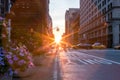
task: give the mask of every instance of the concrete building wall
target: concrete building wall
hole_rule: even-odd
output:
[[[115,45],[120,44],[119,32],[118,28],[119,30],[120,18],[120,0],[80,0],[80,30],[79,34],[80,38],[79,36],[81,42],[85,42],[89,43],[100,42],[108,46],[109,47],[113,47]]]
[[[76,12],[78,12],[79,9],[78,8],[69,8],[69,10],[66,11],[66,15],[65,15],[65,24],[66,26],[65,26],[66,28],[65,28],[65,32],[67,37],[67,41],[69,44],[74,45],[75,44],[74,38],[75,39],[75,29],[74,28],[76,28],[76,27],[74,27],[73,23],[76,23],[74,21],[76,17]],[[79,21],[79,20],[78,21]],[[73,28],[74,27],[74,28]]]
[[[24,39],[25,40],[32,40],[34,39],[30,39],[29,35],[33,36],[32,35],[33,33],[37,33],[41,35],[39,41],[41,41],[41,44],[42,42],[44,46],[45,37],[42,35],[46,35],[48,31],[48,19],[49,15],[48,17],[49,13],[49,0],[16,0],[14,4],[13,3],[10,11],[11,12],[10,16],[9,13],[6,18],[8,19],[9,17],[11,20],[11,28],[12,26],[11,33],[11,40],[13,41],[18,40],[16,41],[20,42]],[[25,43],[25,42],[26,41],[22,42]],[[26,38],[27,37],[29,38]],[[28,43],[27,44],[28,46]]]

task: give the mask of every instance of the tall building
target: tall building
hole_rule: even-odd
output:
[[[80,17],[79,12],[79,8],[74,14],[73,18],[71,22],[71,26],[73,30],[74,33],[73,34],[72,33],[73,37],[72,41],[73,39],[72,43],[75,45],[79,43],[79,38],[78,40],[79,34],[78,35],[79,31],[79,23],[80,19],[79,15]]]
[[[80,27],[79,36],[80,36],[79,38],[80,42],[87,43],[101,42],[102,43],[108,46],[108,47],[112,47],[118,44],[120,44],[120,0],[80,0]]]
[[[22,27],[24,27],[25,30],[25,28],[27,29],[31,29],[31,28],[35,31],[43,33],[47,33],[45,32],[46,30],[47,22],[47,18],[49,14],[48,15],[49,11],[48,13],[49,9],[49,0],[16,0],[16,1],[13,5],[11,9],[11,15],[7,17],[10,17],[12,21],[11,20],[11,24],[13,27],[17,26],[17,28]],[[15,29],[14,27],[13,29]]]
[[[11,39],[14,43],[15,41],[18,42],[22,42],[28,45],[35,43],[33,44],[38,44],[38,42],[34,40],[38,40],[41,43],[43,43],[39,45],[43,45],[43,44],[45,40],[46,42],[44,34],[45,35],[46,35],[48,31],[48,17],[50,16],[49,13],[49,0],[11,0],[15,3],[13,3],[10,11],[10,15],[9,13],[6,18],[11,19],[11,28],[12,26],[11,33]],[[37,36],[36,32],[37,33],[39,34]],[[39,38],[40,39],[35,39],[35,38]],[[36,34],[36,35],[35,37],[34,34]],[[33,40],[33,43],[32,42]]]
[[[32,28],[37,31],[42,32],[43,28],[43,24],[44,26],[48,23],[46,23],[47,11],[48,10],[47,7],[46,1],[48,0],[17,0],[13,5],[11,9],[11,17],[10,17],[12,21],[12,26],[17,26],[17,27],[21,26],[28,29],[28,28]]]
[[[65,39],[66,37],[66,42],[68,42],[68,44],[72,44],[73,45],[77,44],[77,36],[76,35],[78,34],[75,34],[79,31],[77,31],[79,27],[78,28],[79,24],[79,8],[70,8],[70,9],[66,11],[65,16],[65,37],[66,35]],[[75,41],[75,39],[76,39],[76,40]]]

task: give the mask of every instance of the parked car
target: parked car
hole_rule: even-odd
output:
[[[72,45],[71,48],[73,49],[77,49],[79,47],[76,45]]]
[[[92,45],[87,43],[80,43],[76,45],[73,45],[72,48],[74,49],[92,49]]]
[[[92,47],[94,49],[105,49],[106,47],[106,46],[98,42],[97,42],[93,44]]]
[[[114,45],[114,49],[120,49],[120,44],[119,44],[115,46]]]
[[[83,44],[83,47],[81,48],[88,49],[92,49],[92,44],[87,43]]]
[[[80,43],[76,45],[78,49],[79,48],[82,48],[84,44],[82,43]]]
[[[92,47],[92,45],[87,43],[80,43],[76,45],[78,47],[76,48],[83,49],[91,49]]]

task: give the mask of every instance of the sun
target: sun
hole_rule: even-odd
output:
[[[58,45],[59,44],[61,40],[61,36],[59,35],[55,35],[55,41]]]
[[[59,27],[55,27],[53,31],[54,35],[55,43],[60,44],[62,38],[62,34],[60,28]]]

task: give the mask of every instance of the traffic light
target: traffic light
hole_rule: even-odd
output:
[[[56,31],[59,31],[59,28],[57,26]]]

